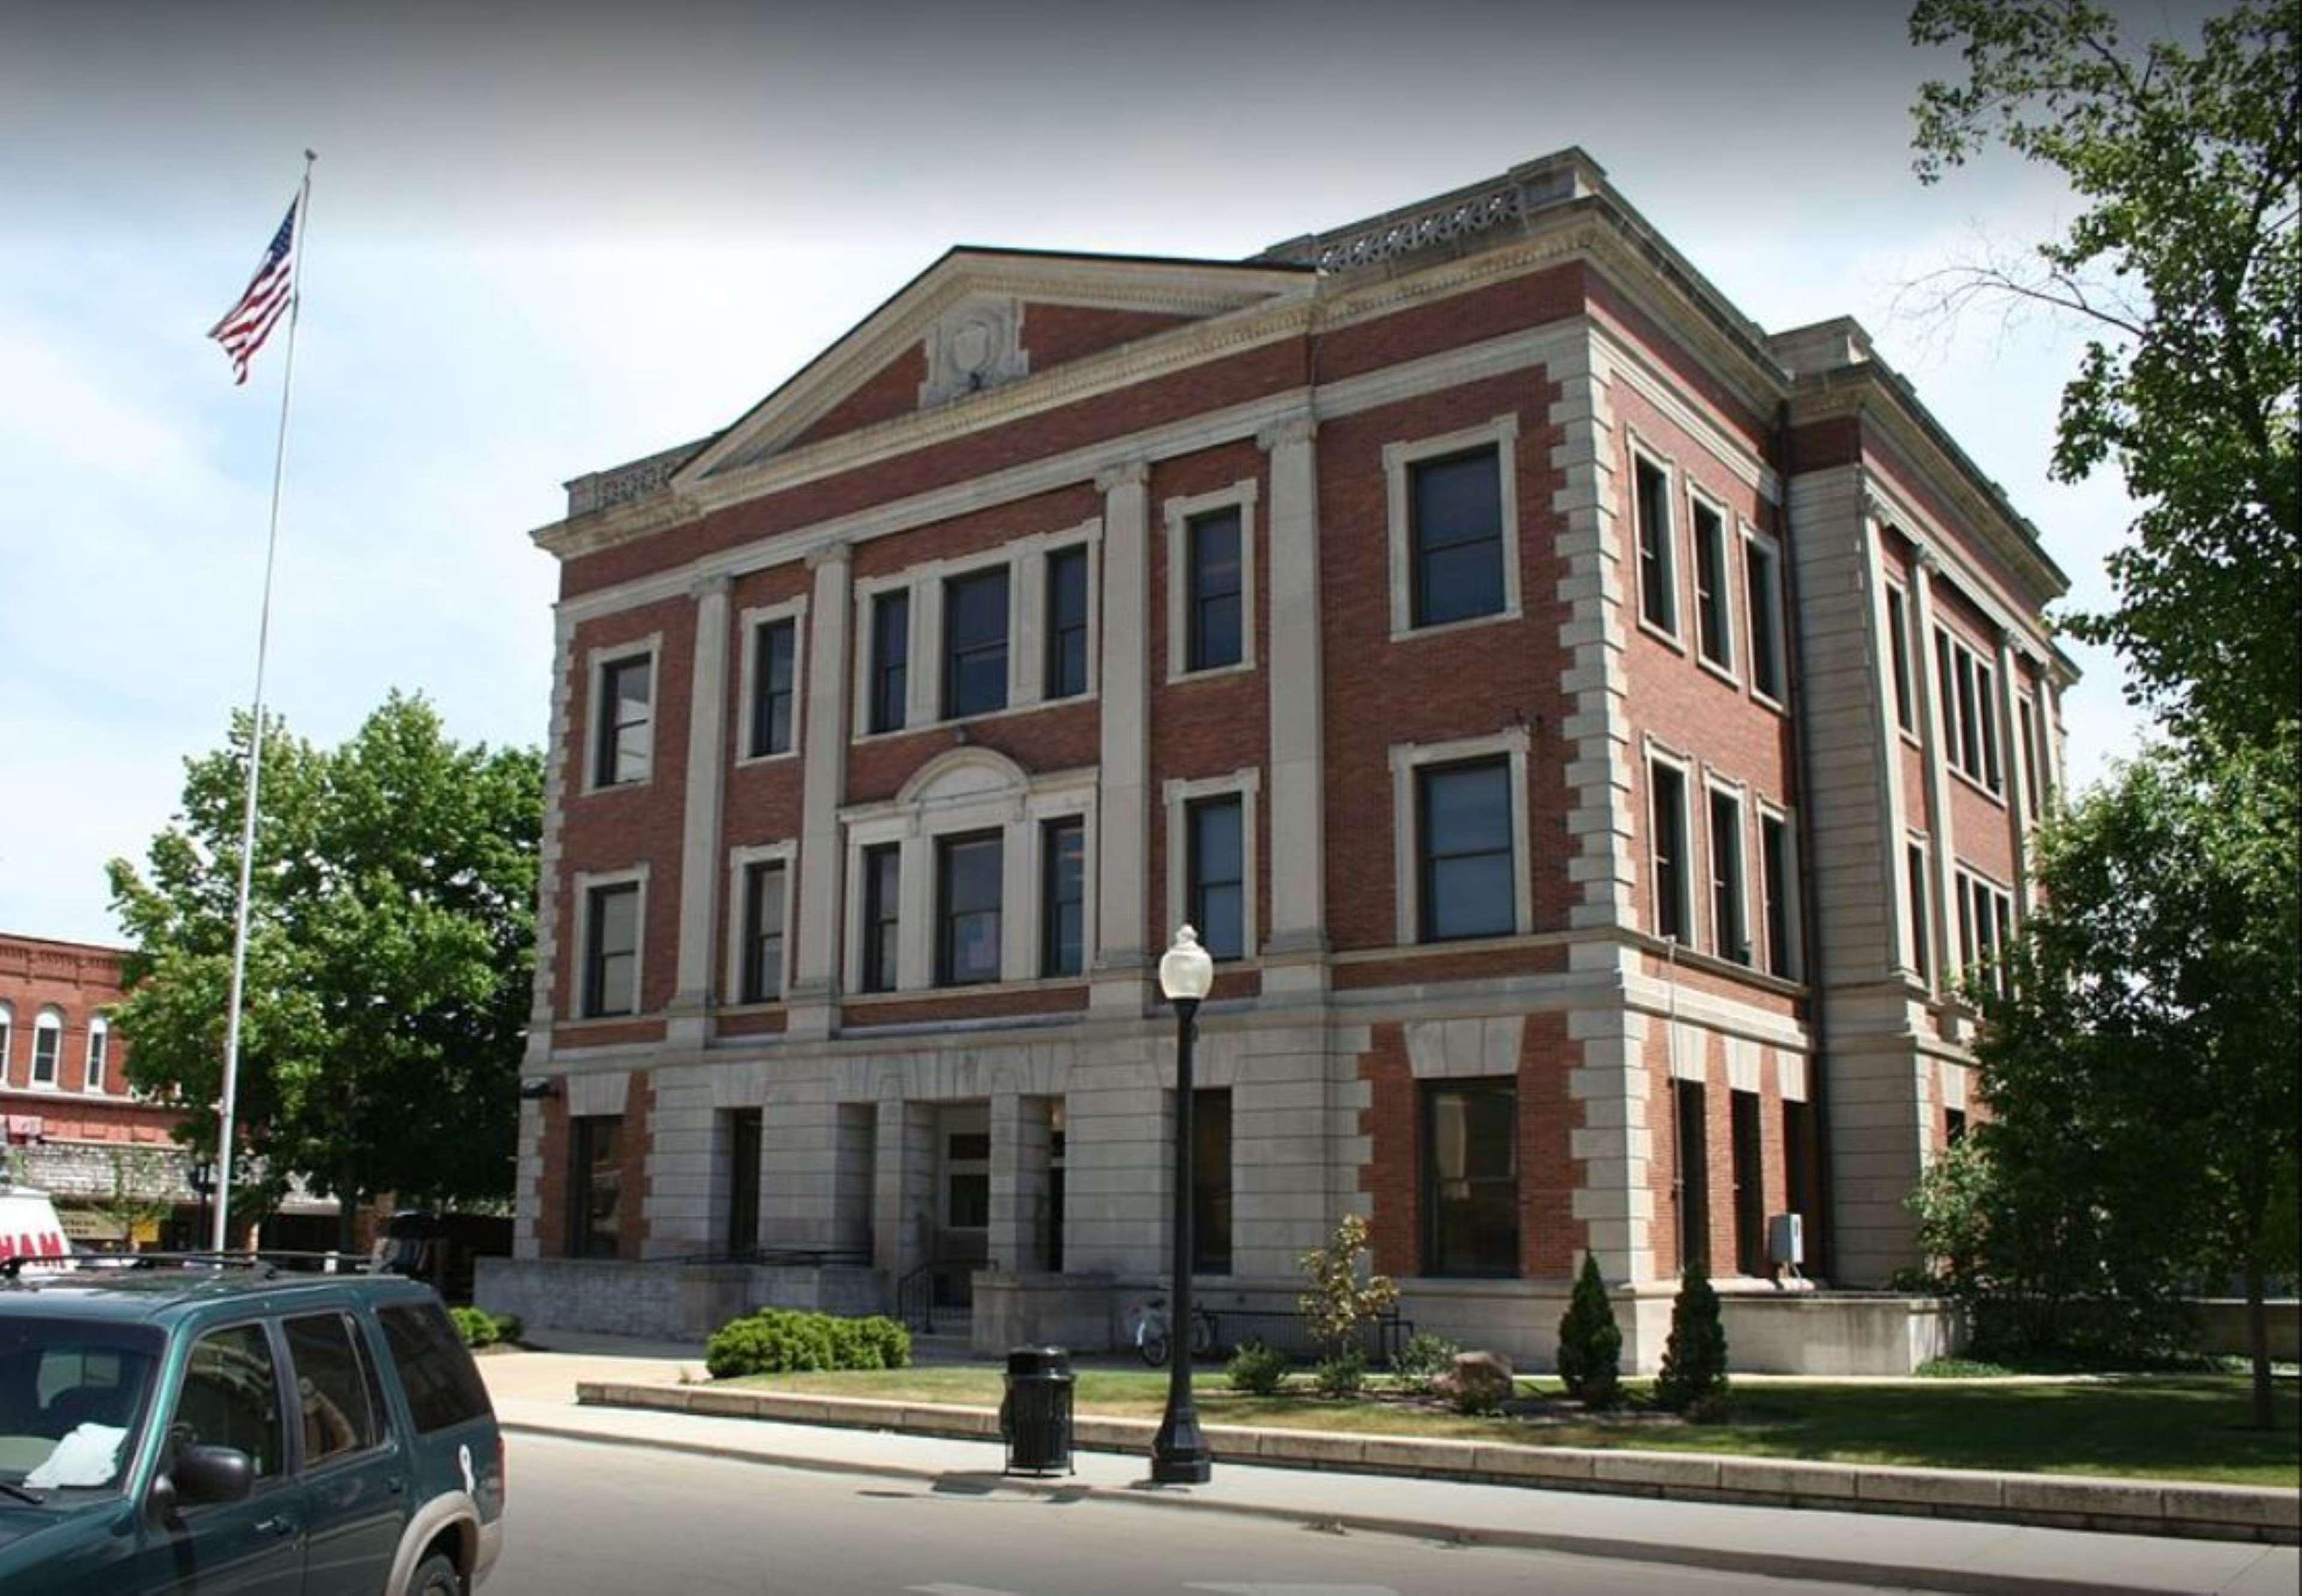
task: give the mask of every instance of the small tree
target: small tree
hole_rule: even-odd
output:
[[[1569,1394],[1593,1409],[1613,1407],[1619,1398],[1621,1334],[1593,1253],[1586,1253],[1568,1308],[1559,1323],[1558,1369]]]
[[[139,1229],[163,1224],[173,1214],[173,1167],[181,1161],[151,1147],[113,1148],[108,1151],[113,1186],[109,1196],[93,1205],[98,1214],[118,1227],[124,1240],[133,1247]]]
[[[1727,1349],[1718,1299],[1699,1259],[1689,1263],[1673,1306],[1670,1331],[1655,1388],[1656,1401],[1664,1408],[1699,1419],[1718,1415],[1728,1391]]]
[[[1332,1363],[1359,1352],[1363,1328],[1397,1304],[1399,1289],[1388,1276],[1368,1273],[1362,1280],[1363,1262],[1369,1249],[1367,1220],[1351,1214],[1343,1218],[1326,1244],[1300,1254],[1300,1264],[1310,1283],[1298,1299],[1298,1310],[1311,1336]]]

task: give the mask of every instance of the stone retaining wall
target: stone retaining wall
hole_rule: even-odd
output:
[[[479,1259],[475,1294],[478,1306],[495,1313],[517,1315],[529,1328],[567,1330],[663,1340],[700,1340],[733,1317],[763,1306],[804,1308],[851,1316],[883,1312],[889,1297],[882,1272],[858,1266],[793,1267],[629,1262],[606,1259],[525,1259],[490,1257]]]

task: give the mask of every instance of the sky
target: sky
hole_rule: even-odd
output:
[[[300,735],[340,741],[394,687],[430,697],[460,741],[538,743],[544,733],[554,564],[526,535],[563,513],[565,479],[707,433],[741,414],[954,242],[1230,258],[1480,179],[1568,144],[1587,149],[1621,192],[1751,317],[1773,329],[1850,314],[2041,533],[2082,607],[2107,601],[2102,564],[2132,513],[2114,474],[2073,486],[2047,480],[2055,403],[2079,350],[2079,331],[2043,318],[1928,315],[1909,285],[1986,245],[2042,238],[2075,208],[2051,174],[1994,155],[1928,189],[1911,173],[1908,107],[1921,80],[1956,72],[1956,58],[1908,45],[1903,9],[1867,0],[1583,4],[1270,0],[777,5],[0,0],[0,929],[72,939],[115,939],[104,862],[142,853],[177,806],[184,759],[215,747],[250,693],[284,340],[276,335],[242,388],[205,332],[236,298],[315,149],[266,700]],[[2116,659],[2071,643],[2086,678],[2065,700],[2072,774],[2084,782],[2137,745]]]

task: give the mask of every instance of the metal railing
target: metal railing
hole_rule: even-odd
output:
[[[937,1264],[932,1260],[919,1265],[904,1275],[897,1283],[895,1292],[897,1318],[907,1329],[924,1334],[934,1334],[934,1302]]]

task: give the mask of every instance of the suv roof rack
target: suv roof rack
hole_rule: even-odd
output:
[[[26,1267],[116,1272],[148,1271],[164,1266],[261,1269],[267,1280],[286,1273],[321,1274],[362,1274],[373,1273],[368,1254],[279,1250],[206,1251],[162,1251],[120,1254],[82,1252],[50,1256],[19,1255],[0,1260],[0,1281],[17,1281]]]

